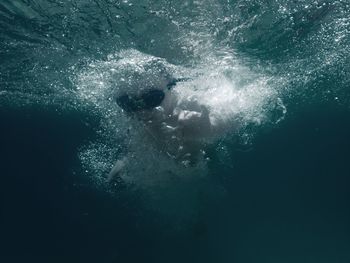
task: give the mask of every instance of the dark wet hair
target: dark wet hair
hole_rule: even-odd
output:
[[[127,94],[122,95],[116,98],[116,101],[119,106],[124,110],[128,112],[135,112],[145,110],[150,110],[160,105],[163,100],[165,96],[165,94],[162,90],[152,89],[138,96],[131,96]]]

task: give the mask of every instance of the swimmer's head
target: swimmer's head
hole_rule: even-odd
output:
[[[119,107],[121,107],[124,111],[129,112],[135,112],[147,110],[151,110],[156,107],[160,105],[164,99],[165,95],[164,91],[157,89],[148,89],[148,90],[144,92],[139,95],[136,95],[124,94],[116,98],[116,101]]]

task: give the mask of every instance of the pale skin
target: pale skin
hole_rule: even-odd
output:
[[[166,89],[163,90],[165,95],[160,105],[152,109],[142,110],[135,112],[127,112],[131,117],[135,118],[143,123],[146,132],[159,150],[177,161],[191,163],[195,162],[204,144],[223,132],[224,128],[217,125],[213,125],[210,120],[209,113],[209,109],[194,99],[180,99],[176,91]],[[123,170],[128,160],[125,157],[117,161],[109,174],[108,178],[109,182]]]

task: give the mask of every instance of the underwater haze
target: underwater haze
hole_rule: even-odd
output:
[[[350,4],[348,0],[188,0],[181,1],[161,0],[0,0],[0,262],[120,262],[282,263],[350,263]],[[122,109],[115,99],[126,94],[138,94],[147,88],[168,86],[187,113],[188,101],[205,110],[211,125],[222,128],[209,138],[194,139],[196,146],[190,160],[178,156],[190,143],[176,135],[167,137],[171,142],[150,134],[146,123]],[[111,177],[109,172],[121,163],[122,171]],[[164,134],[173,128],[166,125]]]

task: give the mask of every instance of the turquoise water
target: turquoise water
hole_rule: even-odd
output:
[[[210,0],[196,1],[32,0],[2,0],[0,4],[0,217],[0,260],[4,262],[169,262],[350,262],[349,160],[350,154],[350,4],[346,1],[266,1]],[[199,158],[192,164],[173,159],[158,148],[137,119],[128,117],[115,103],[115,96],[126,91],[139,91],[145,83],[161,86],[165,76],[184,79],[173,88],[184,98],[192,98],[209,108],[211,121],[225,125],[225,130],[213,139],[201,141]],[[123,172],[110,181],[107,175],[117,160],[128,160]]]

